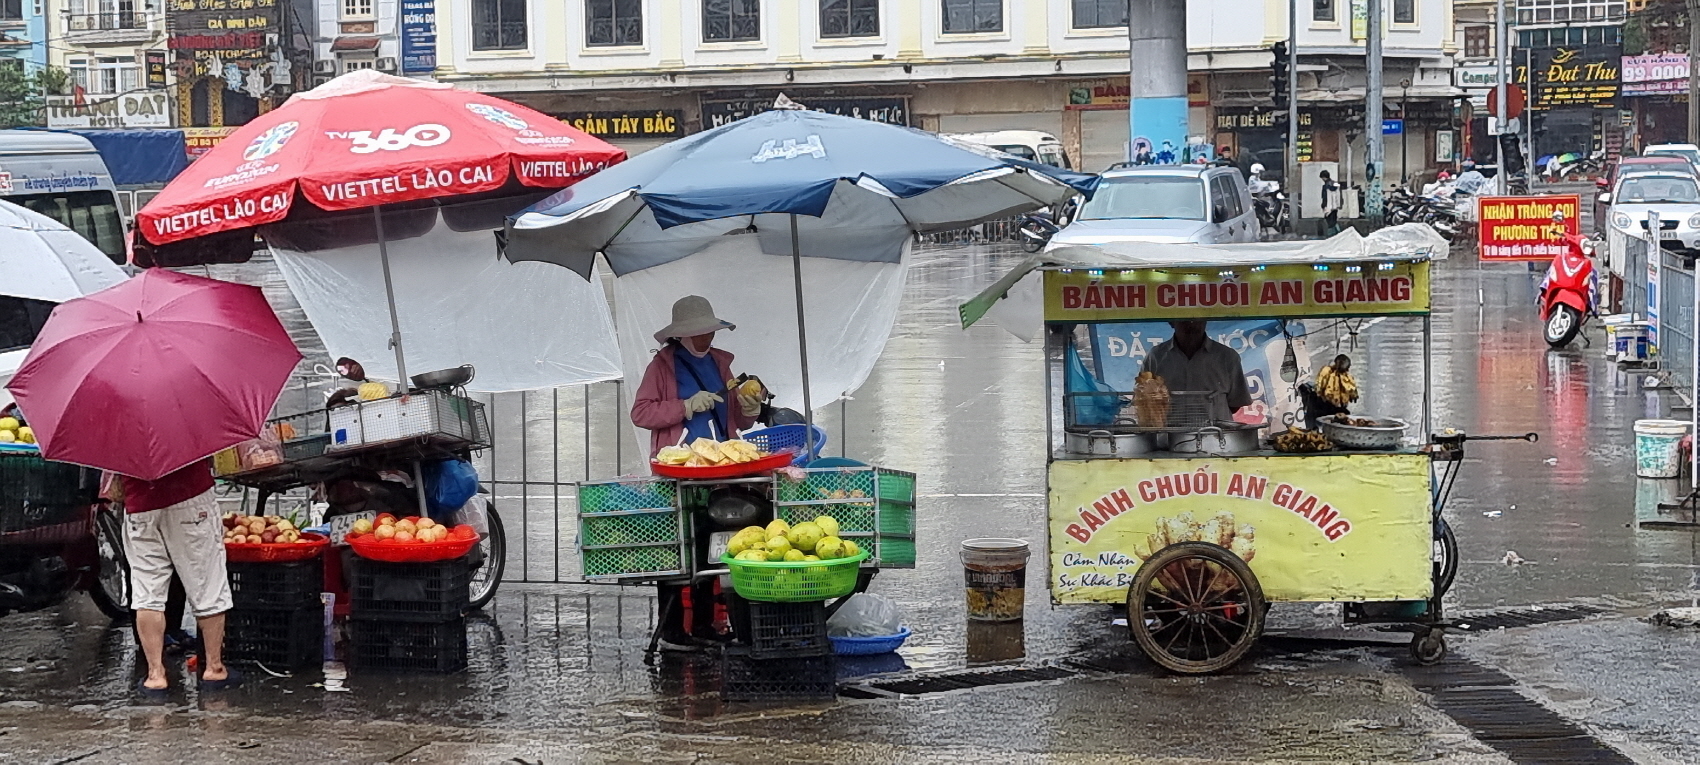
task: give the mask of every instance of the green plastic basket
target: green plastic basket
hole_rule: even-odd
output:
[[[740,561],[725,555],[720,559],[729,569],[733,586],[738,595],[748,600],[767,602],[811,602],[846,596],[854,591],[858,578],[860,564],[870,556],[869,551],[863,550],[855,556],[822,561],[774,562]]]
[[[657,510],[653,511],[633,511],[595,515],[585,514],[580,515],[580,544],[585,547],[677,543],[682,537],[678,512],[674,510]]]
[[[676,545],[661,546],[625,547],[583,550],[583,568],[586,578],[612,578],[677,575],[685,572],[684,562],[680,546]]]

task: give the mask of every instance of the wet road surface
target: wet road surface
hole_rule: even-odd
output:
[[[527,432],[526,449],[500,443],[491,464],[510,537],[509,577],[568,583],[506,584],[486,613],[470,621],[471,668],[449,677],[354,675],[345,692],[325,690],[321,672],[253,681],[216,699],[178,690],[166,707],[138,708],[128,691],[137,666],[128,630],[109,626],[81,596],[54,610],[0,619],[0,752],[18,761],[149,762],[166,749],[202,741],[196,760],[258,762],[296,755],[321,761],[650,760],[748,761],[742,750],[756,746],[776,759],[839,761],[883,753],[893,760],[1017,759],[1049,752],[1080,762],[1136,755],[1204,761],[1500,761],[1501,756],[1435,709],[1402,678],[1403,637],[1335,630],[1328,609],[1278,605],[1270,627],[1387,644],[1263,647],[1237,671],[1216,678],[1167,678],[1142,660],[1107,608],[1052,608],[1044,594],[1044,439],[1039,351],[989,322],[962,332],[955,306],[1020,260],[1013,247],[969,246],[924,250],[911,271],[904,309],[881,363],[854,401],[825,408],[821,420],[853,457],[919,474],[920,566],[881,574],[871,588],[898,601],[916,634],[896,659],[841,668],[843,676],[861,671],[941,673],[990,659],[1040,667],[1083,656],[1116,659],[1117,672],[948,694],[816,704],[728,704],[718,699],[719,665],[708,658],[642,662],[655,608],[651,590],[579,584],[569,489],[534,484],[612,476],[635,461],[629,435],[615,457],[614,385],[495,402],[497,433]],[[1568,680],[1614,699],[1633,695],[1640,671],[1661,676],[1674,701],[1696,685],[1686,663],[1654,673],[1646,658],[1625,654],[1604,667],[1623,679],[1620,687],[1568,675],[1601,652],[1600,639],[1629,632],[1640,654],[1687,655],[1694,638],[1632,620],[1646,608],[1694,598],[1697,554],[1690,532],[1643,531],[1632,521],[1670,487],[1633,478],[1632,421],[1663,413],[1659,396],[1604,361],[1599,344],[1549,353],[1541,340],[1532,297],[1539,276],[1518,263],[1483,266],[1461,257],[1437,266],[1434,293],[1434,423],[1479,434],[1541,432],[1541,443],[1473,444],[1447,513],[1460,541],[1462,565],[1449,605],[1463,610],[1583,600],[1609,606],[1609,614],[1587,622],[1450,638],[1463,654],[1535,676],[1556,689]],[[1420,420],[1420,324],[1392,319],[1351,333],[1341,326],[1308,339],[1313,354],[1349,352],[1367,392],[1361,410]],[[959,541],[977,535],[1033,539],[1026,620],[1019,635],[970,633],[963,614]],[[1627,710],[1584,720],[1647,760],[1700,761],[1693,725],[1626,704]],[[322,351],[268,263],[212,268],[213,276],[263,284],[313,363]],[[1573,662],[1507,649],[1536,634]],[[593,446],[583,449],[587,399]],[[1502,564],[1513,549],[1529,564]]]

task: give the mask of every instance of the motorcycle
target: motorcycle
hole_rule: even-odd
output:
[[[1595,242],[1576,234],[1565,234],[1563,240],[1566,245],[1552,260],[1538,291],[1544,338],[1551,348],[1558,349],[1570,343],[1581,331],[1588,317],[1597,316],[1598,277],[1591,257],[1595,249]],[[1562,225],[1562,214],[1554,214],[1555,224]]]
[[[1078,206],[1078,196],[1061,204],[1054,212],[1048,208],[1032,212],[1022,216],[1017,226],[1017,237],[1023,250],[1030,253],[1037,252],[1045,247],[1053,236],[1070,221]]]
[[[1290,228],[1289,206],[1286,195],[1277,188],[1253,193],[1253,205],[1260,227],[1264,229],[1272,229],[1285,234]]]
[[[0,614],[36,611],[57,605],[74,592],[87,592],[99,610],[114,621],[129,617],[129,568],[122,544],[123,533],[121,510],[98,499],[100,472],[81,467],[46,461],[34,454],[0,455],[5,464],[0,476],[7,484],[0,487],[0,554]]]

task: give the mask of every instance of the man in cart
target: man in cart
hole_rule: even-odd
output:
[[[1229,347],[1207,337],[1207,322],[1202,320],[1170,321],[1174,333],[1172,338],[1157,345],[1146,357],[1141,372],[1149,372],[1162,379],[1166,388],[1171,391],[1200,391],[1222,394],[1212,397],[1210,419],[1216,421],[1231,421],[1235,412],[1252,403],[1239,355]]]

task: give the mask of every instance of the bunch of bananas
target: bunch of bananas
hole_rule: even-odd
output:
[[[1287,431],[1280,433],[1272,439],[1275,450],[1286,453],[1310,453],[1328,451],[1334,449],[1335,445],[1321,432],[1301,429],[1296,427],[1290,427]]]
[[[1336,357],[1332,363],[1319,369],[1315,376],[1315,390],[1322,399],[1338,407],[1344,407],[1359,400],[1358,386],[1355,380],[1349,373],[1351,362],[1347,355],[1341,354]]]

